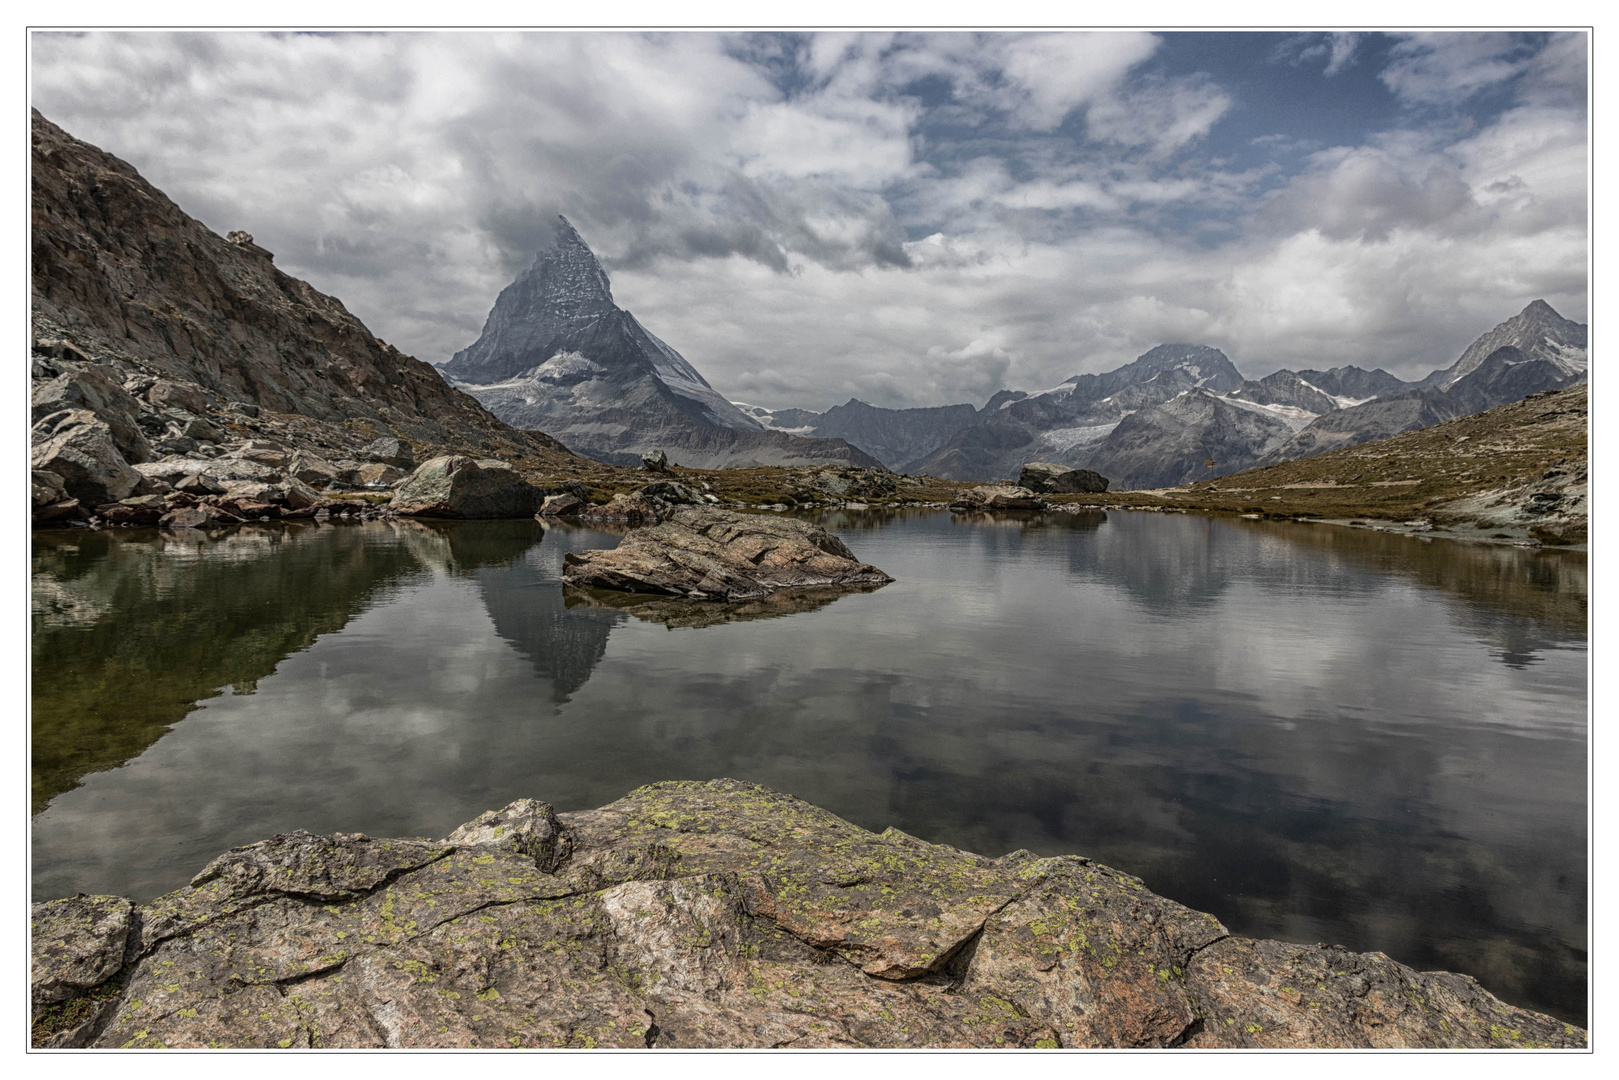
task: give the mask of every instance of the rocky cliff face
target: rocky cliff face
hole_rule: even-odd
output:
[[[793,409],[767,413],[763,417],[775,427],[788,428],[804,423],[804,433],[823,438],[840,438],[875,458],[888,468],[898,471],[934,452],[954,434],[977,419],[979,413],[973,406],[965,404],[925,408],[888,409],[851,398],[848,402],[819,414]]]
[[[600,810],[563,814],[527,798],[465,824],[444,841],[288,834],[226,853],[205,867],[188,887],[139,907],[121,898],[80,896],[33,906],[31,979],[35,1046],[249,1047],[1584,1047],[1584,1030],[1501,1002],[1465,975],[1418,973],[1381,955],[1232,937],[1216,919],[1152,894],[1140,880],[1077,856],[1042,858],[1020,851],[993,860],[891,830],[875,835],[808,804],[747,782],[719,781],[651,784]]]
[[[149,404],[179,406],[189,413],[227,412],[231,403],[313,422],[335,450],[347,432],[361,444],[384,434],[447,447],[525,452],[561,450],[545,435],[515,432],[466,395],[447,386],[431,366],[400,353],[375,337],[339,301],[276,269],[270,255],[243,232],[223,238],[187,215],[125,162],[64,132],[35,111],[32,122],[32,305],[35,339],[65,342],[78,360],[100,360],[118,381],[140,379],[138,395]],[[65,369],[47,356],[38,376],[54,379]],[[171,401],[149,401],[156,380],[165,381]],[[255,419],[238,409],[231,422]]]
[[[1584,374],[1588,367],[1588,326],[1563,318],[1543,300],[1535,300],[1516,316],[1498,325],[1475,341],[1449,368],[1436,371],[1422,381],[1421,386],[1449,390],[1480,367],[1490,356],[1503,347],[1511,347],[1519,351],[1526,360],[1543,361],[1565,382]],[[1496,400],[1491,406],[1509,402]],[[1556,388],[1541,385],[1537,390]]]
[[[635,465],[643,452],[664,448],[683,466],[712,468],[749,465],[878,464],[873,458],[838,443],[813,444],[764,427],[713,390],[693,366],[614,303],[606,273],[572,225],[559,216],[550,239],[531,263],[497,298],[478,340],[444,364],[444,374],[510,424],[552,432],[578,452],[612,464]]]

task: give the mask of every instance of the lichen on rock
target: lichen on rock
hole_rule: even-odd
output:
[[[226,853],[183,889],[139,908],[113,898],[78,898],[35,907],[34,984],[66,987],[67,1003],[36,1005],[35,1044],[110,1047],[1028,1047],[1585,1046],[1585,1031],[1498,1001],[1465,976],[1415,972],[1383,956],[1230,937],[1218,920],[1152,894],[1138,879],[1077,856],[1042,858],[1020,851],[994,860],[890,830],[874,834],[794,797],[736,780],[650,784],[601,809],[562,814],[527,798],[478,817],[441,842],[293,833]]]

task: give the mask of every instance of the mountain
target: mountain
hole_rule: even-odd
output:
[[[1132,362],[1107,373],[1077,375],[1051,390],[1020,396],[1003,391],[994,396],[971,425],[961,428],[936,450],[905,465],[903,470],[962,480],[993,480],[1016,475],[1023,464],[1035,460],[1089,468],[1090,454],[1124,418],[1141,409],[1164,403],[1197,388],[1216,393],[1238,389],[1245,380],[1221,351],[1202,345],[1165,344],[1148,351]]]
[[[1585,381],[1588,375],[1587,326],[1564,319],[1543,300],[1534,300],[1518,315],[1497,326],[1474,341],[1450,367],[1438,370],[1402,391],[1320,416],[1282,445],[1267,453],[1257,464],[1268,465],[1421,429],[1446,421],[1522,400],[1530,394],[1561,389]]]
[[[1421,382],[1421,387],[1447,390],[1472,373],[1500,348],[1509,347],[1516,349],[1529,361],[1542,361],[1558,372],[1564,382],[1570,383],[1587,371],[1588,326],[1563,318],[1543,300],[1535,300],[1516,316],[1498,325],[1472,343],[1450,367],[1433,373]]]
[[[1284,420],[1264,410],[1244,407],[1221,395],[1199,388],[1177,396],[1172,400],[1125,416],[1090,455],[1088,466],[1109,478],[1115,491],[1169,487],[1206,476],[1222,475],[1250,467],[1268,450],[1289,440],[1295,429]]]
[[[543,434],[516,431],[441,380],[435,369],[376,338],[338,300],[275,268],[272,255],[240,231],[224,238],[189,216],[127,163],[66,133],[35,110],[32,114],[32,309],[37,375],[46,380],[65,378],[126,387],[118,409],[102,409],[114,424],[120,412],[162,430],[165,414],[153,395],[206,411],[234,403],[230,421],[243,435],[273,425],[279,438],[302,439],[329,452],[349,452],[382,434],[486,457],[489,453],[560,455],[561,446]]]
[[[770,410],[734,402],[743,412],[771,429],[820,438],[839,438],[874,457],[890,470],[900,470],[907,463],[930,454],[954,434],[978,418],[978,410],[969,404],[903,409],[887,409],[852,398],[847,402],[821,413],[800,409]]]
[[[715,391],[692,365],[614,302],[607,275],[585,241],[566,219],[558,216],[550,238],[527,268],[498,295],[479,338],[441,367],[446,378],[485,404],[495,415],[514,426],[547,430],[579,453],[610,464],[637,465],[643,452],[662,448],[680,465],[705,468],[765,465],[878,465],[873,458],[837,440],[804,439],[766,428]]]

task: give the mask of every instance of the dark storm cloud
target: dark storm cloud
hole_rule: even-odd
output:
[[[618,301],[691,359],[723,394],[765,405],[825,407],[854,395],[897,406],[983,399],[998,383],[1036,389],[1126,361],[1164,339],[1218,345],[1252,376],[1289,364],[1385,363],[1407,377],[1448,362],[1477,334],[1542,295],[1567,316],[1585,318],[1585,37],[1581,35],[1176,35],[1112,32],[1056,34],[229,33],[34,35],[33,101],[52,121],[124,158],[215,231],[244,228],[277,254],[278,265],[339,297],[384,338],[436,362],[473,341],[495,296],[532,258],[556,213],[567,215],[604,261]]]

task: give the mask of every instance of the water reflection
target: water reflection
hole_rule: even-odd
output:
[[[874,593],[780,601],[745,610],[563,589],[562,554],[617,543],[606,533],[525,522],[274,528],[189,545],[131,533],[42,535],[35,552],[35,786],[51,804],[35,818],[35,895],[107,891],[146,897],[179,884],[220,849],[292,828],[438,836],[484,809],[527,794],[567,809],[598,806],[649,780],[734,775],[790,791],[870,828],[889,826],[977,851],[1083,852],[1142,875],[1155,890],[1218,915],[1238,932],[1383,950],[1419,967],[1469,971],[1506,998],[1580,1021],[1584,1015],[1585,884],[1584,559],[1577,555],[1467,546],[1292,524],[1122,513],[962,519],[946,514],[837,513],[820,520],[898,581]],[[102,726],[72,727],[75,703],[92,705]],[[145,674],[162,693],[125,694]]]
[[[568,608],[592,608],[623,612],[643,621],[660,624],[670,629],[701,628],[734,622],[778,618],[818,610],[842,597],[875,591],[879,586],[804,589],[777,593],[747,601],[730,603],[646,594],[634,594],[601,589],[570,586],[564,589],[564,601]]]

